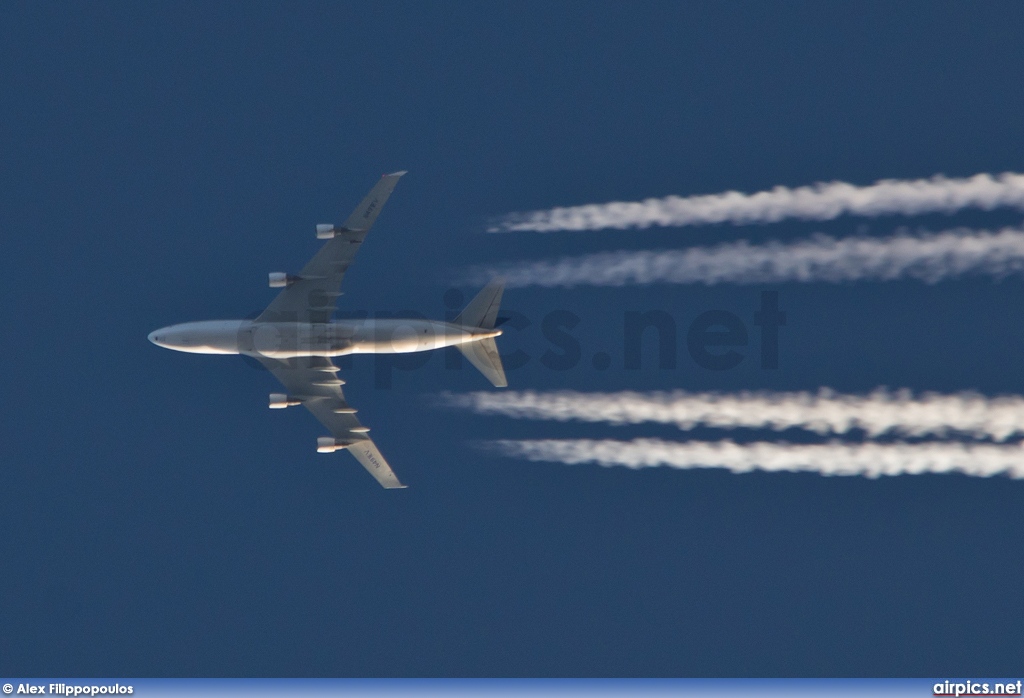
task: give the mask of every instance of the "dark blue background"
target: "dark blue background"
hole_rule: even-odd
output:
[[[409,169],[345,281],[342,310],[411,310],[441,318],[445,290],[468,265],[608,249],[660,248],[728,239],[798,238],[813,232],[887,234],[897,226],[1017,225],[1015,212],[634,232],[486,235],[485,220],[510,210],[841,179],[866,184],[884,177],[957,176],[1024,169],[1024,8],[1014,2],[929,2],[412,4],[109,3],[7,4],[0,25],[0,316],[6,360],[0,390],[0,675],[258,676],[537,675],[1012,675],[1023,656],[1024,485],[1003,477],[911,476],[878,479],[530,464],[488,456],[467,444],[489,438],[680,436],[674,429],[515,422],[436,409],[434,393],[488,388],[474,370],[446,370],[440,352],[415,371],[395,370],[391,389],[375,388],[372,356],[353,360],[346,390],[409,490],[384,492],[348,457],[315,454],[319,426],[305,411],[269,412],[264,405],[275,381],[235,358],[182,355],[149,345],[146,333],[175,321],[244,316],[270,302],[266,272],[298,269],[317,248],[312,225],[344,217],[383,171]],[[509,291],[505,303],[534,322],[499,342],[531,353],[532,363],[509,374],[513,388],[869,390],[879,385],[941,391],[1024,392],[1021,280],[970,279],[954,282],[776,286],[790,323],[781,330],[780,370],[761,371],[754,351],[733,371],[707,372],[685,355],[685,328],[701,311],[718,308],[736,313],[750,326],[762,287],[670,287]],[[623,370],[622,313],[660,308],[674,314],[681,334],[676,369],[657,370],[651,348],[641,371]],[[541,318],[558,308],[576,313],[583,360],[566,372],[544,369]],[[612,354],[612,368],[597,372],[589,359],[598,350]]]

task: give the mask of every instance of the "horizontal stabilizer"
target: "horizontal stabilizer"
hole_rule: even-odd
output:
[[[459,316],[455,318],[454,323],[476,328],[493,329],[503,293],[504,279],[496,278],[483,288],[477,295],[465,308]]]
[[[468,343],[456,345],[466,358],[496,387],[507,387],[507,381],[494,339],[490,337]]]

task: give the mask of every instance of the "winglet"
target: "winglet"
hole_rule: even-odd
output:
[[[402,170],[404,171],[399,171],[388,174],[384,174],[383,177],[400,177],[408,173],[408,171]]]

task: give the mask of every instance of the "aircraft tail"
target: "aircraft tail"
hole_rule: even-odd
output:
[[[504,286],[504,279],[499,277],[493,280],[471,301],[453,322],[473,329],[494,330]],[[496,387],[507,387],[508,384],[493,336],[488,336],[457,347],[470,362]]]
[[[465,326],[490,330],[494,328],[498,310],[503,292],[505,280],[499,277],[494,279],[483,289],[476,296],[453,321],[456,324],[460,324]]]

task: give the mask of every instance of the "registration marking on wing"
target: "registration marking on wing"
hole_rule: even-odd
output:
[[[372,449],[364,449],[362,452],[373,465],[375,469],[380,470],[382,466],[380,462],[373,454]]]

